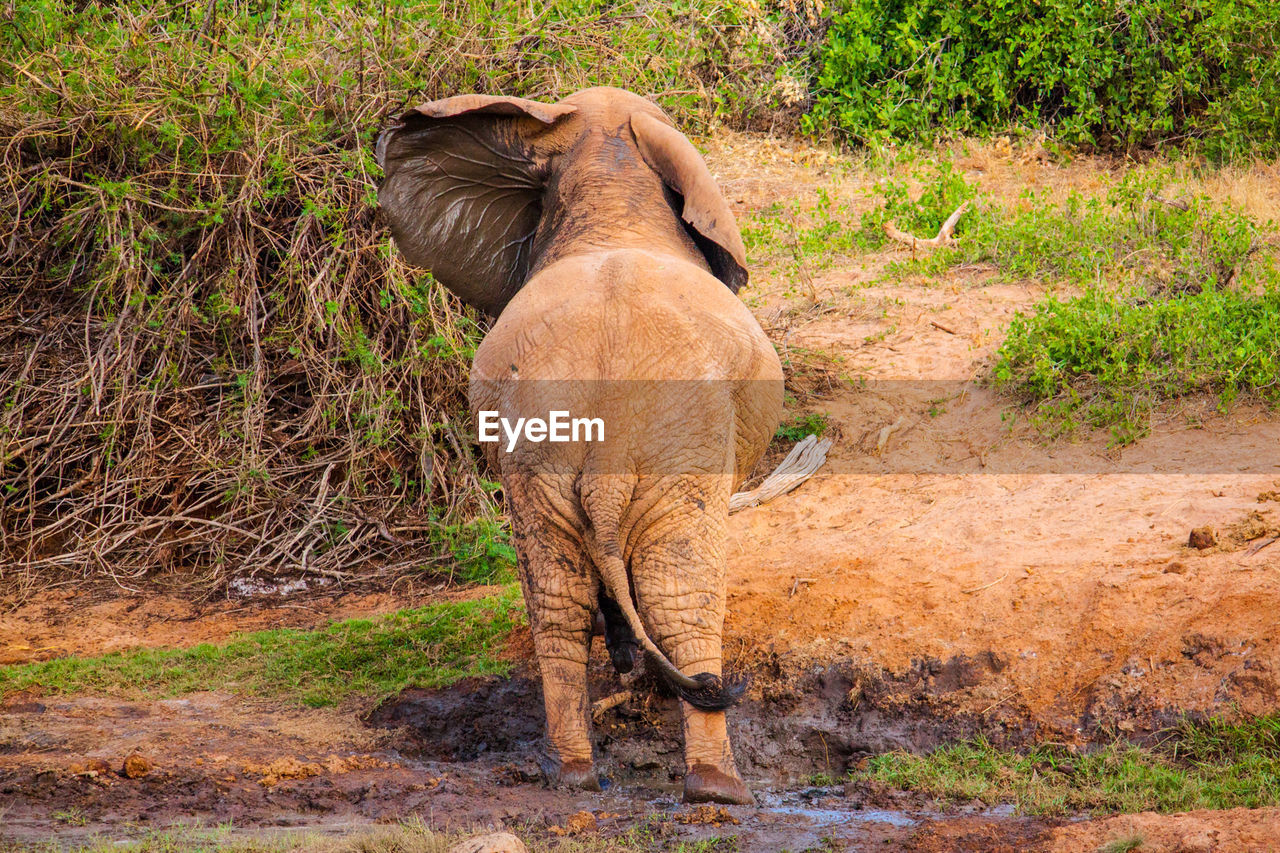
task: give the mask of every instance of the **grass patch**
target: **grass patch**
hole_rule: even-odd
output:
[[[830,417],[828,413],[809,412],[795,414],[791,419],[780,424],[775,434],[775,438],[793,442],[798,442],[811,435],[821,438],[830,428]]]
[[[854,251],[859,245],[856,234],[850,231],[845,224],[849,215],[848,205],[833,198],[827,189],[818,187],[812,200],[800,198],[773,202],[744,219],[741,229],[744,243],[752,263],[782,264],[786,277],[806,279],[810,271],[824,268],[840,257]]]
[[[1153,811],[1174,812],[1195,809],[1253,808],[1280,804],[1280,752],[1276,740],[1280,717],[1265,717],[1241,723],[1208,722],[1200,724],[1184,723],[1155,749],[1145,749],[1121,741],[1090,753],[1076,754],[1057,746],[1043,745],[1024,753],[999,750],[982,740],[943,747],[924,755],[895,752],[875,756],[858,776],[949,801],[978,800],[987,804],[1013,803],[1021,813],[1040,815]]]
[[[1143,836],[1139,835],[1127,836],[1108,842],[1098,849],[1098,853],[1127,853],[1140,849],[1144,842]]]
[[[203,644],[187,649],[140,649],[92,657],[73,657],[28,664],[0,667],[0,695],[31,688],[50,693],[169,696],[204,690],[223,690],[245,694],[294,698],[310,706],[332,705],[350,696],[385,696],[408,686],[442,687],[468,676],[508,673],[511,664],[498,659],[506,635],[525,620],[519,590],[514,584],[495,596],[472,601],[438,604],[373,618],[343,620],[315,630],[280,629],[251,633],[222,644]]]

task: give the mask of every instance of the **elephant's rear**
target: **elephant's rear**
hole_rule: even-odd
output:
[[[762,454],[777,425],[782,403],[782,371],[775,352],[744,305],[709,273],[686,261],[640,251],[617,251],[562,261],[534,277],[511,303],[478,352],[473,373],[473,405],[492,405],[519,417],[535,417],[553,409],[603,420],[603,440],[572,446],[529,445],[493,456],[505,480],[514,477],[528,500],[527,478],[538,477],[537,497],[543,515],[556,515],[559,525],[577,531],[604,587],[664,675],[693,707],[705,711],[722,710],[740,695],[742,685],[722,684],[720,640],[725,604],[725,543],[729,496]]]
[[[605,445],[585,448],[580,458],[607,466],[624,457],[632,473],[702,472],[713,458],[713,472],[726,475],[729,489],[741,482],[766,448],[782,412],[782,369],[776,353],[748,309],[711,273],[681,259],[638,250],[618,250],[566,259],[536,274],[510,304],[478,350],[473,371],[473,402],[519,397],[527,418],[552,405],[584,408],[604,418]],[[500,386],[534,380],[537,393],[499,392]]]
[[[735,768],[722,710],[737,694],[720,683],[728,494],[763,452],[781,414],[782,374],[778,359],[748,310],[733,296],[746,281],[745,251],[731,210],[694,146],[647,100],[619,90],[594,88],[553,105],[499,96],[461,96],[425,104],[403,115],[379,140],[378,157],[386,176],[379,196],[402,251],[470,303],[499,319],[477,352],[472,375],[472,408],[504,423],[500,435],[482,434],[486,454],[503,479],[542,681],[549,742],[547,776],[564,784],[599,790],[592,763],[586,669],[592,611],[610,612],[604,595],[684,699],[685,800],[749,803],[753,797]],[[558,418],[564,440],[553,439]]]

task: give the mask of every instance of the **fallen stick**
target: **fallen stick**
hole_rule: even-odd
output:
[[[608,711],[628,701],[633,698],[633,692],[629,690],[624,690],[601,699],[593,703],[591,711],[592,718],[594,722],[599,723],[604,714]]]
[[[906,424],[906,417],[899,417],[892,425],[888,425],[881,429],[878,436],[877,445],[875,455],[882,456],[892,433],[899,430]]]
[[[917,248],[935,248],[952,244],[955,240],[953,234],[958,221],[969,205],[969,200],[960,204],[944,223],[935,237],[931,238],[920,238],[900,230],[891,222],[886,222],[883,227],[886,234],[892,240],[909,245],[913,250]]]
[[[1246,553],[1246,556],[1252,556],[1277,541],[1280,537],[1270,537],[1256,543],[1249,548]]]
[[[815,473],[825,462],[827,453],[832,443],[830,439],[818,440],[815,435],[810,434],[795,446],[787,456],[767,478],[754,490],[732,494],[728,508],[730,513],[762,504],[796,488]]]
[[[1001,577],[984,585],[974,588],[960,590],[964,594],[972,594],[992,587],[1004,580],[1008,576],[1007,570]]]
[[[1179,210],[1185,212],[1189,210],[1190,206],[1187,202],[1180,200],[1175,200],[1167,199],[1155,194],[1147,193],[1147,199],[1161,203]]]
[[[816,582],[816,579],[810,578],[803,578],[797,577],[794,581],[789,597],[794,597],[798,591],[801,584],[808,585]]]

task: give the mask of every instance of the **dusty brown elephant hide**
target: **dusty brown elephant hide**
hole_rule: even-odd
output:
[[[545,418],[555,410],[603,420],[603,441],[530,441],[484,443],[486,458],[499,474],[512,518],[520,575],[544,685],[549,747],[548,776],[563,784],[598,789],[592,758],[586,664],[595,612],[604,611],[614,664],[628,669],[627,643],[635,639],[682,697],[686,759],[685,800],[752,801],[734,763],[723,711],[737,695],[721,678],[729,496],[764,451],[780,420],[783,377],[778,357],[755,320],[734,294],[747,280],[743,245],[734,218],[697,151],[650,101],[617,89],[590,89],[553,104],[473,94],[428,103],[408,113],[378,141],[385,177],[379,196],[400,251],[468,302],[498,318],[475,355],[470,391],[473,414],[491,410],[507,418]]]

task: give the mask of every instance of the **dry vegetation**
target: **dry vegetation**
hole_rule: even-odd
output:
[[[694,123],[734,115],[744,124],[770,101],[769,89],[743,83],[783,62],[787,37],[759,33],[735,11],[708,4],[676,12],[638,1],[607,10],[553,3],[538,13],[471,3],[383,4],[375,17],[359,4],[335,3],[321,15],[305,3],[80,6],[51,0],[22,5],[0,33],[0,141],[0,490],[0,595],[19,598],[42,584],[97,577],[131,588],[155,580],[214,593],[234,574],[302,574],[367,579],[423,570],[446,556],[467,579],[485,579],[512,557],[468,442],[462,380],[482,322],[396,258],[376,213],[373,139],[386,118],[416,102],[463,90],[502,91],[549,99],[593,83],[636,84]],[[813,38],[802,9],[790,12],[791,39]],[[737,93],[734,110],[716,106],[729,90]]]

